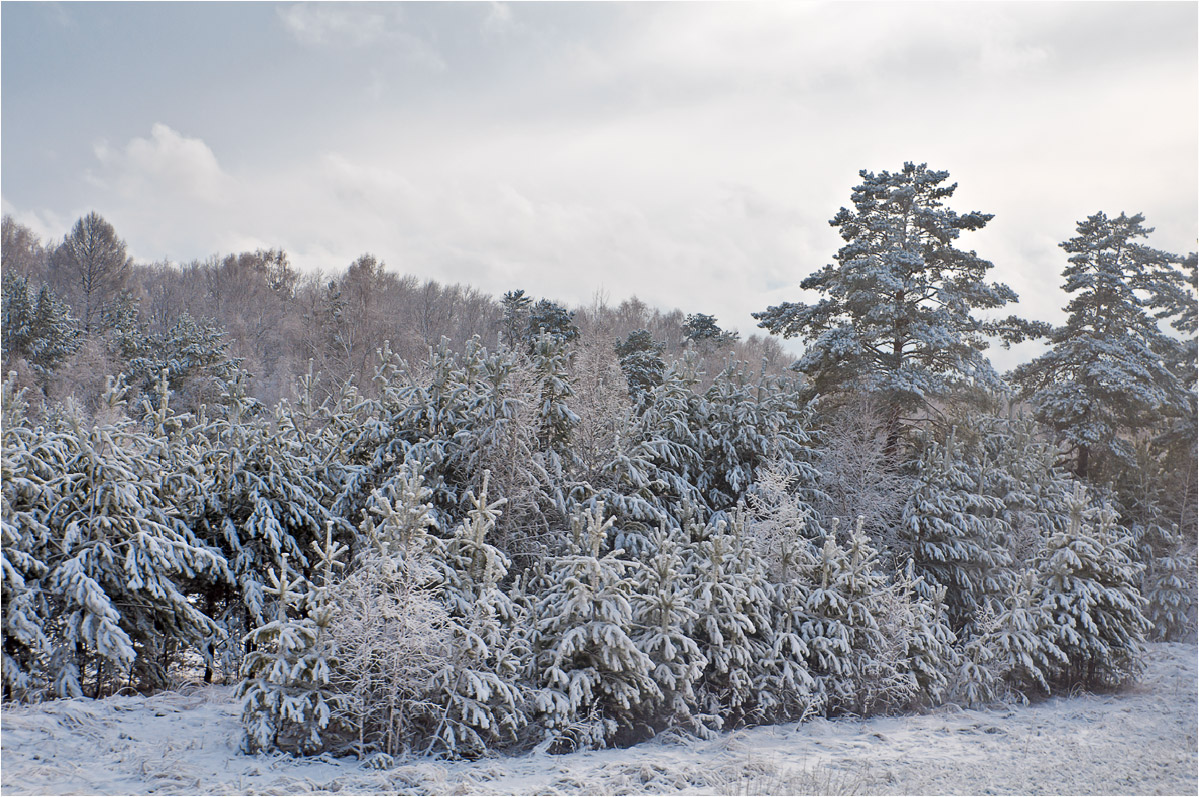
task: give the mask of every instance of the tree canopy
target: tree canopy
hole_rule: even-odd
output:
[[[1077,224],[1077,234],[1060,245],[1070,256],[1064,273],[1064,291],[1071,295],[1066,324],[1051,331],[1051,349],[1043,355],[1014,369],[1010,377],[1034,407],[1039,420],[1057,430],[1074,454],[1074,471],[1087,478],[1121,462],[1129,464],[1135,460],[1132,435],[1172,412],[1186,412],[1188,390],[1168,364],[1180,344],[1160,330],[1156,317],[1184,313],[1187,303],[1181,299],[1184,284],[1179,257],[1141,243],[1152,232],[1140,214],[1109,217],[1100,211]]]
[[[760,326],[785,337],[801,336],[809,346],[795,367],[806,375],[817,397],[863,391],[879,395],[887,409],[892,436],[902,414],[924,411],[962,389],[998,387],[999,379],[984,354],[990,336],[1000,336],[1007,344],[1044,330],[1013,317],[1001,322],[978,319],[974,311],[998,308],[1018,300],[1015,292],[1005,284],[984,282],[994,264],[954,244],[963,232],[983,229],[993,215],[979,212],[960,214],[946,206],[958,184],[945,184],[950,174],[908,162],[897,173],[860,171],[862,182],[851,191],[852,209],[842,207],[830,222],[845,242],[831,263],[804,279],[800,287],[823,295],[815,305],[789,301],[755,314]]]

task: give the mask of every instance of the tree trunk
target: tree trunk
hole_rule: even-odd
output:
[[[888,468],[896,468],[899,464],[899,445],[901,433],[900,422],[900,409],[897,403],[892,402],[886,413],[886,436],[883,451],[884,460]]]

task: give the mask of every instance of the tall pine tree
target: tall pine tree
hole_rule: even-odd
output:
[[[1078,234],[1060,245],[1070,255],[1063,288],[1072,297],[1066,308],[1070,316],[1064,326],[1054,329],[1049,337],[1051,348],[1047,353],[1013,370],[1011,379],[1035,408],[1037,419],[1054,428],[1071,449],[1075,473],[1093,481],[1107,481],[1135,460],[1131,436],[1172,412],[1187,412],[1187,389],[1166,362],[1175,345],[1158,327],[1154,309],[1178,290],[1182,277],[1175,265],[1180,258],[1143,244],[1153,228],[1145,228],[1143,215],[1109,217],[1100,211],[1076,225]]]
[[[800,287],[823,295],[815,305],[789,301],[755,314],[760,326],[785,337],[801,336],[809,345],[798,365],[818,397],[864,391],[878,394],[887,414],[889,449],[894,449],[903,417],[923,411],[963,388],[996,385],[998,378],[984,354],[988,335],[998,335],[1013,343],[1039,328],[1013,317],[1003,321],[981,320],[973,312],[998,308],[1018,299],[1007,285],[984,282],[992,263],[954,245],[962,232],[982,229],[993,215],[977,212],[959,214],[946,206],[958,185],[946,183],[949,173],[908,162],[897,173],[860,171],[862,181],[852,192],[853,209],[842,208],[830,222],[846,242],[829,265],[805,278]]]

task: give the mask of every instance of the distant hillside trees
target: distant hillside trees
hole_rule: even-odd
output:
[[[79,332],[66,303],[57,297],[44,282],[38,290],[32,287],[27,277],[15,277],[2,282],[2,352],[4,367],[9,368],[18,360],[25,360],[44,377],[78,349]]]
[[[70,295],[74,298],[84,334],[90,336],[100,331],[100,321],[109,304],[125,286],[130,273],[132,262],[128,255],[125,242],[118,237],[113,226],[97,213],[93,211],[78,220],[60,245],[51,254],[51,267],[70,288]]]

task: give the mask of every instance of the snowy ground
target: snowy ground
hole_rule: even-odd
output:
[[[373,770],[354,760],[298,760],[280,756],[247,756],[237,753],[241,733],[230,687],[213,687],[154,696],[62,701],[34,707],[6,707],[2,716],[0,789],[6,794],[185,794],[202,793],[285,794],[311,792],[477,794],[672,793],[691,794],[1003,794],[1197,794],[1197,651],[1194,645],[1151,645],[1148,669],[1142,683],[1118,695],[1057,698],[1037,705],[996,710],[940,710],[932,714],[857,721],[819,721],[733,732],[711,742],[650,742],[633,748],[557,756],[534,754],[469,762],[405,761],[387,770]]]

